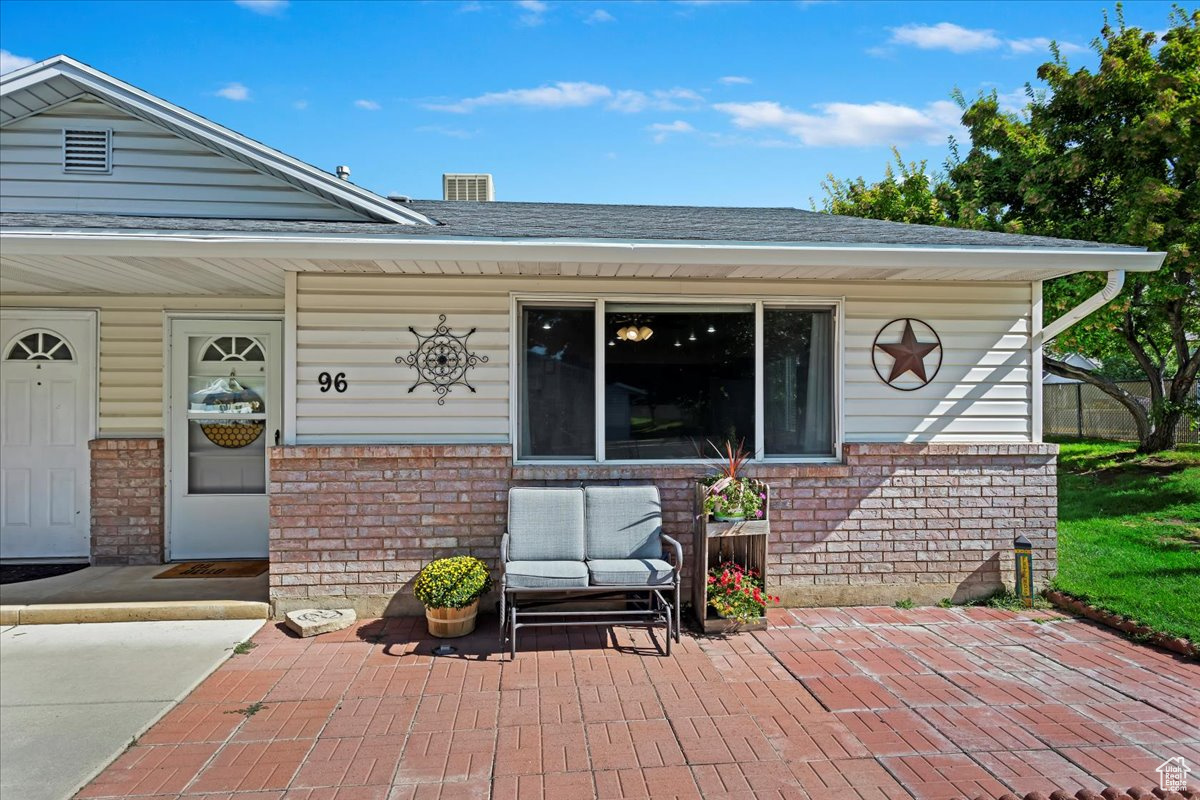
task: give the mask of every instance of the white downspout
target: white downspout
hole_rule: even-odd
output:
[[[1071,326],[1075,324],[1114,299],[1120,292],[1123,286],[1125,278],[1125,270],[1109,270],[1108,275],[1108,280],[1104,288],[1044,327],[1035,337],[1034,343],[1036,347],[1041,347]]]

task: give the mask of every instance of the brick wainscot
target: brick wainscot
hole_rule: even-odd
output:
[[[846,444],[844,464],[816,465],[754,464],[746,472],[772,485],[771,585],[789,606],[891,603],[906,597],[923,604],[949,597],[961,602],[983,596],[1011,583],[1013,537],[1022,533],[1033,543],[1037,577],[1042,584],[1056,571],[1056,445],[942,445]],[[694,481],[705,472],[700,466],[514,466],[508,445],[278,446],[270,452],[270,594],[276,615],[303,606],[352,606],[362,615],[415,613],[420,609],[410,595],[411,580],[424,563],[435,558],[469,552],[495,567],[505,522],[507,489],[516,485],[578,485],[582,483],[653,483],[661,489],[665,530],[691,550]]]
[[[164,563],[164,461],[163,440],[158,438],[103,438],[89,442],[91,462],[91,563],[95,565],[143,565]]]

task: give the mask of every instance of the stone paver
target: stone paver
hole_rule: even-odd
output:
[[[646,631],[620,629],[543,629],[523,636],[521,653],[510,663],[496,649],[494,623],[457,642],[458,654],[434,659],[422,619],[366,620],[346,630],[303,641],[272,625],[256,635],[257,649],[231,659],[83,791],[79,797],[223,798],[269,800],[414,800],[428,798],[811,798],[889,799],[990,798],[1157,786],[1155,767],[1171,755],[1200,760],[1200,664],[1127,641],[1099,627],[1053,613],[1016,614],[989,608],[930,609],[852,608],[773,610],[771,630],[721,639],[687,637],[668,660]]]

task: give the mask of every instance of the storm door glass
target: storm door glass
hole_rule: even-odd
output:
[[[266,490],[267,403],[272,400],[268,395],[265,344],[254,336],[229,335],[225,336],[188,336],[189,363],[187,409],[187,485],[189,494],[263,494]]]

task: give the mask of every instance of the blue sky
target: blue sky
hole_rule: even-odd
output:
[[[1106,2],[555,2],[332,2],[269,0],[207,0],[200,2],[41,2],[0,0],[0,69],[64,53],[327,170],[348,163],[354,181],[377,192],[440,198],[442,172],[492,172],[500,200],[808,206],[825,174],[879,176],[894,143],[905,157],[941,165],[959,116],[949,94],[957,86],[969,97],[994,88],[1013,105],[1056,39],[1073,65],[1094,65],[1089,43],[1098,34]],[[1166,29],[1170,3],[1127,3],[1126,21],[1151,31]]]

